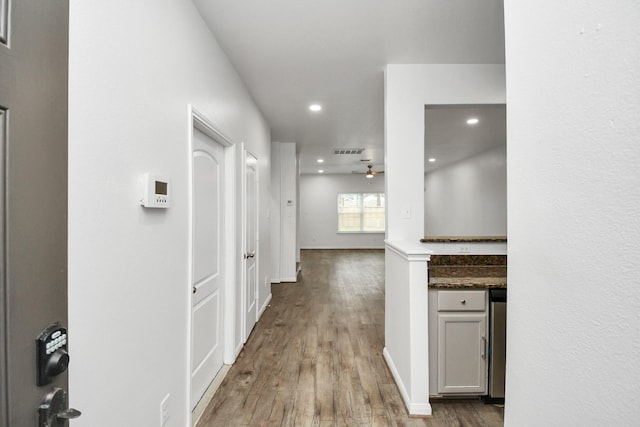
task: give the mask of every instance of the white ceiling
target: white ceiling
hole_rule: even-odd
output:
[[[366,170],[367,158],[379,169],[384,165],[383,151],[384,125],[383,72],[385,64],[460,63],[504,63],[503,0],[193,0],[212,32],[246,84],[271,127],[273,141],[297,143],[302,173],[318,173],[317,157],[325,159],[322,169],[327,173],[350,173],[355,169]],[[333,148],[366,148],[361,155],[333,155]],[[308,105],[315,102],[323,105],[323,111],[316,113],[309,112]]]

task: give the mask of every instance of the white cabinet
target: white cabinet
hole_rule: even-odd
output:
[[[441,290],[430,292],[430,309],[436,311],[430,315],[430,322],[434,322],[438,325],[430,325],[430,335],[430,344],[437,347],[430,350],[430,357],[437,359],[430,362],[430,373],[437,378],[432,378],[430,395],[470,394],[481,395],[486,394],[487,386],[487,290]]]
[[[484,394],[486,390],[486,376],[487,372],[486,357],[486,313],[449,313],[441,312],[438,316],[438,393],[471,393]]]

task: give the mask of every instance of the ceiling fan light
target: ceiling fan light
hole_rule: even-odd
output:
[[[371,172],[367,172],[366,177],[366,178],[370,179],[374,177],[374,174]]]

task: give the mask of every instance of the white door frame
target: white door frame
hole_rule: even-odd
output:
[[[245,255],[248,251],[246,246],[247,226],[246,228],[247,220],[246,215],[247,209],[246,178],[246,163],[248,155],[257,160],[259,159],[254,154],[246,149],[244,143],[242,143],[241,182],[242,203],[241,248],[240,254]],[[255,172],[256,180],[255,195],[255,238],[256,242],[255,259],[254,259],[256,267],[255,271],[256,299],[256,319],[253,320],[255,325],[259,312],[258,301],[260,300],[259,295],[259,260],[260,256],[259,249],[259,199],[258,195],[259,181],[259,172],[256,162]],[[246,317],[247,311],[246,297],[247,289],[246,264],[246,258],[242,257],[241,262],[242,266],[241,271],[241,304],[238,304],[242,311],[241,322],[241,330],[242,344],[244,344],[248,338]]]
[[[185,370],[185,376],[188,382],[187,390],[189,395],[187,401],[191,401],[191,361],[192,357],[191,338],[192,331],[191,300],[191,285],[193,278],[192,266],[193,262],[193,154],[193,128],[197,129],[221,145],[224,149],[224,225],[221,237],[221,248],[223,255],[223,283],[221,287],[222,295],[222,323],[223,363],[229,365],[235,361],[233,346],[235,302],[233,289],[236,282],[236,232],[236,186],[236,143],[227,136],[204,115],[189,103],[188,108],[188,203],[188,227],[189,231],[188,254],[188,275],[185,285],[187,308],[188,342],[187,349],[188,355]]]

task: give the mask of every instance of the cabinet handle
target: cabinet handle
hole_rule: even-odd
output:
[[[486,343],[487,345],[486,337],[483,336],[482,338],[481,336],[482,342],[481,356],[484,360],[486,356]]]
[[[466,304],[466,300],[464,299],[463,298],[460,302],[462,303],[460,304],[464,304],[462,305]]]

